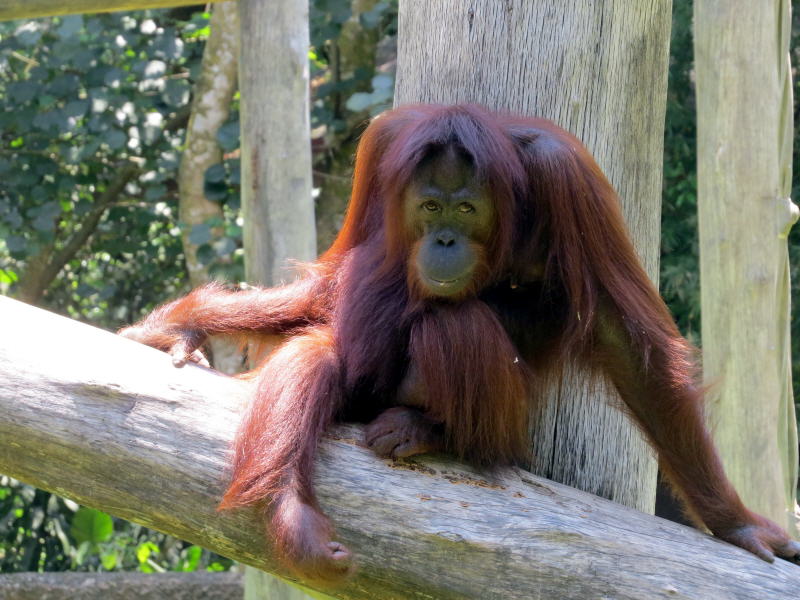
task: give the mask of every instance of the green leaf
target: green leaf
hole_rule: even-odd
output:
[[[71,37],[78,33],[83,28],[83,19],[82,15],[68,15],[60,18],[60,23],[57,30],[58,34],[62,37]]]
[[[101,554],[100,558],[102,564],[105,569],[109,571],[113,570],[117,563],[118,557],[116,550],[114,550]]]
[[[9,235],[5,240],[5,244],[9,251],[16,253],[24,251],[26,248],[26,240],[23,236],[17,235]]]
[[[196,256],[199,262],[204,265],[210,265],[214,260],[216,254],[210,244],[202,244],[197,250]]]
[[[7,85],[7,93],[16,103],[24,103],[33,99],[40,92],[41,87],[30,81],[22,81],[18,82],[14,82]]]
[[[385,74],[379,74],[372,78],[371,83],[375,90],[381,90],[392,89],[394,85],[394,79],[392,76]]]
[[[220,127],[217,133],[217,140],[223,151],[230,152],[239,147],[240,139],[240,126],[238,121],[234,121],[225,124]]]
[[[46,21],[32,21],[30,20],[25,22],[15,31],[15,36],[18,43],[25,47],[31,47],[36,45],[39,41],[42,35],[42,28],[46,23]]]
[[[146,200],[152,201],[159,200],[167,195],[168,191],[166,186],[162,184],[155,185],[151,185],[146,188],[144,192],[144,196]]]
[[[112,68],[107,70],[104,74],[103,79],[103,83],[109,87],[114,88],[118,88],[121,84],[125,76],[125,72],[118,68]]]
[[[75,118],[84,116],[88,110],[90,104],[88,100],[74,100],[67,103],[63,109],[65,116]]]
[[[137,547],[136,551],[136,555],[138,562],[142,565],[147,561],[152,554],[157,554],[160,552],[159,548],[155,543],[151,542],[144,542]]]
[[[204,182],[204,194],[207,199],[214,202],[222,202],[228,197],[228,187],[223,183]]]
[[[358,92],[349,97],[345,104],[346,108],[354,112],[358,112],[368,109],[373,103],[373,97],[371,93]]]
[[[81,298],[89,298],[95,295],[97,291],[93,286],[84,282],[80,282],[75,289],[75,294]]]
[[[78,92],[80,84],[79,78],[73,74],[64,74],[55,78],[50,83],[47,89],[52,96],[59,97],[74,97]],[[40,99],[40,105],[46,105],[41,98]]]
[[[2,216],[2,220],[12,229],[19,229],[23,224],[23,220],[21,215],[18,209],[15,207],[13,208],[8,208],[3,212]]]
[[[174,28],[168,27],[164,29],[163,34],[158,36],[153,45],[156,54],[169,60],[177,60],[183,55],[184,43],[181,39],[176,37],[176,33]]]
[[[178,107],[186,105],[188,103],[190,96],[190,85],[184,80],[177,80],[171,79],[166,83],[162,98],[167,105],[174,107]]]
[[[54,229],[56,220],[61,213],[61,207],[59,202],[55,201],[51,201],[28,212],[30,216],[34,216],[32,224],[37,231],[51,231]]]
[[[200,224],[194,225],[188,237],[190,243],[197,245],[207,244],[212,238],[212,234],[210,226],[204,223]]]
[[[238,159],[228,161],[229,171],[230,169],[229,183],[234,186],[238,186],[241,182],[241,177],[240,160]]]
[[[114,528],[112,519],[108,514],[98,510],[85,507],[82,507],[74,514],[70,531],[74,539],[80,543],[87,542],[96,544],[107,541],[113,533]]]
[[[228,237],[224,237],[215,241],[212,245],[215,251],[218,256],[223,257],[228,256],[236,250],[236,245],[235,241]]]
[[[207,168],[204,174],[204,181],[208,183],[217,183],[224,182],[226,177],[226,173],[224,165],[222,163],[218,163]]]
[[[113,150],[117,150],[123,147],[126,143],[128,139],[127,135],[123,132],[117,129],[112,129],[106,133],[103,137],[103,139],[109,147]]]
[[[378,26],[384,13],[388,10],[389,6],[388,2],[378,2],[371,10],[360,14],[359,17],[362,26],[368,29],[372,29]]]
[[[226,175],[225,165],[218,163],[208,168],[204,174],[204,193],[207,199],[217,202],[224,201],[228,194],[228,185],[225,183]]]
[[[181,562],[179,565],[178,570],[186,572],[191,572],[196,571],[202,556],[202,548],[196,545],[192,545],[184,550]]]
[[[18,277],[17,273],[8,269],[0,269],[0,283],[10,284],[18,281]]]

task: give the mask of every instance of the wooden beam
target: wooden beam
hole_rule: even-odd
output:
[[[513,468],[486,474],[438,455],[397,462],[379,459],[360,444],[361,428],[341,425],[321,444],[315,480],[322,508],[331,516],[340,538],[354,553],[358,566],[355,576],[330,593],[340,600],[435,598],[439,600],[531,599],[700,600],[745,599],[796,600],[800,582],[800,567],[779,560],[770,565],[745,551],[704,534]],[[256,511],[215,512],[226,479],[227,453],[249,385],[192,365],[176,370],[167,355],[93,328],[0,296],[0,472],[108,512],[182,538],[261,569],[286,574],[264,549],[263,527]]]
[[[210,2],[216,2],[222,0],[205,0],[201,3],[197,0],[5,0],[0,2],[0,21],[19,19],[27,19],[70,14],[111,12],[173,7],[203,4]]]

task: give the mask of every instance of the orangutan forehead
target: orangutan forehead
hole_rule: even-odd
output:
[[[453,144],[445,146],[439,146],[432,148],[429,154],[421,163],[418,170],[419,179],[426,184],[433,186],[444,191],[455,191],[475,184],[475,170],[472,159],[468,153],[462,148]]]

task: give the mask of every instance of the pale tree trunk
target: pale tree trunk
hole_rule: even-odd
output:
[[[236,90],[239,40],[238,10],[235,1],[215,5],[210,24],[211,32],[204,49],[201,74],[195,87],[191,115],[187,129],[185,149],[182,155],[178,176],[179,194],[179,218],[184,226],[182,236],[185,259],[190,281],[194,288],[213,280],[208,266],[199,261],[197,255],[198,245],[191,242],[190,238],[193,227],[224,218],[221,204],[207,199],[204,192],[204,175],[208,168],[222,162],[222,152],[217,141],[217,132],[229,117],[231,101]],[[242,368],[242,354],[235,341],[215,337],[210,342],[214,368],[229,374],[237,373]],[[221,234],[221,227],[213,230],[216,235]]]
[[[710,423],[728,475],[749,507],[794,530],[795,487],[797,478],[797,434],[791,383],[789,321],[789,277],[786,235],[797,217],[797,207],[790,201],[792,146],[792,96],[789,57],[790,1],[752,2],[748,0],[697,0],[694,5],[696,78],[697,84],[698,177],[703,357],[706,380],[712,385],[709,406]]]
[[[396,103],[423,102],[449,103],[472,102],[521,114],[547,117],[578,136],[588,147],[620,195],[630,232],[649,275],[657,281],[660,226],[660,198],[671,1],[612,0],[595,3],[556,3],[544,1],[510,0],[506,2],[456,0],[449,2],[401,2]],[[536,473],[647,512],[654,511],[657,466],[653,454],[635,427],[621,412],[610,406],[613,393],[607,386],[576,371],[563,386],[553,390],[543,409],[534,416],[531,467]]]
[[[289,259],[304,261],[316,259],[314,208],[311,190],[310,121],[308,52],[309,48],[308,3],[302,0],[240,0],[240,7],[242,46],[240,69],[242,148],[242,205],[244,213],[244,238],[246,258],[246,277],[248,282],[272,285],[295,278],[295,270]]]
[[[290,260],[309,261],[316,259],[316,236],[311,176],[309,76],[308,57],[309,44],[308,2],[303,0],[240,0],[241,38],[248,41],[242,45],[240,57],[242,197],[246,279],[252,284],[275,285],[294,278],[296,273]],[[294,600],[308,596],[272,575],[249,567],[245,570],[245,592],[247,600]]]

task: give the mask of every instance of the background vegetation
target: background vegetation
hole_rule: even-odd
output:
[[[0,24],[0,291],[112,331],[138,318],[162,301],[186,291],[187,283],[177,212],[177,167],[204,40],[209,34],[207,14],[191,8],[93,16],[77,16]],[[391,105],[397,13],[396,1],[313,0],[311,4],[312,128],[319,246],[327,247],[338,229],[347,198],[354,146],[369,116]],[[0,476],[0,572],[58,570],[167,570],[226,569],[230,562],[196,547]],[[665,141],[661,289],[684,334],[700,345],[699,279],[697,257],[694,96],[692,78],[691,1],[675,0]],[[205,172],[206,197],[224,206],[223,220],[192,227],[190,239],[201,246],[200,259],[226,279],[242,279],[241,224],[239,213],[238,115],[235,104],[230,119],[217,135],[225,159]],[[800,277],[800,232],[790,235],[795,305]],[[793,323],[794,365],[800,365],[800,329]],[[795,386],[800,385],[800,372],[794,371]]]

